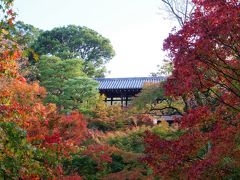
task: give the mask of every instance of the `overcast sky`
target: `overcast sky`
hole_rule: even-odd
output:
[[[130,77],[149,76],[150,72],[155,72],[158,64],[162,64],[165,54],[162,50],[162,45],[163,41],[168,35],[174,25],[170,20],[164,20],[162,16],[159,13],[159,8],[161,4],[160,0],[15,0],[15,8],[18,14],[18,20],[21,20],[28,24],[31,24],[44,30],[49,30],[55,27],[63,26],[71,24],[85,26],[94,30],[110,40],[117,55],[107,64],[107,69],[112,72],[106,76],[108,77]]]

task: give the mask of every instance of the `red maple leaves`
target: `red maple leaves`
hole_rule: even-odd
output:
[[[147,157],[144,160],[154,169],[155,173],[167,177],[185,179],[195,179],[218,178],[222,176],[233,178],[239,177],[240,159],[239,141],[240,127],[240,61],[240,7],[239,1],[234,0],[228,1],[218,0],[214,1],[208,0],[193,0],[196,5],[196,10],[191,19],[184,25],[182,29],[175,33],[170,35],[165,41],[164,48],[169,51],[169,56],[172,60],[174,65],[174,69],[171,77],[169,77],[165,85],[165,89],[168,95],[177,97],[183,96],[194,101],[194,105],[182,116],[180,127],[184,134],[175,140],[163,140],[153,134],[148,134],[145,140],[147,145],[146,150]]]

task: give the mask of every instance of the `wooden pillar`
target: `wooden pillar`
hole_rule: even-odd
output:
[[[123,108],[123,95],[121,93],[121,105]]]
[[[113,105],[113,97],[111,97],[111,105]]]

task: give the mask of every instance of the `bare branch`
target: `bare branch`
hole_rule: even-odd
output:
[[[171,16],[167,17],[169,18],[173,17],[176,21],[177,19],[178,24],[182,27],[186,21],[188,21],[191,16],[192,13],[195,8],[195,7],[191,0],[161,0],[164,6],[165,6],[164,11],[169,12],[167,13]]]

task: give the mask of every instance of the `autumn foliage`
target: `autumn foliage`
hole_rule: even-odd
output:
[[[55,104],[43,105],[42,100],[45,95],[45,89],[41,87],[36,83],[32,84],[28,84],[23,80],[17,79],[10,79],[1,81],[0,100],[0,112],[1,122],[13,122],[27,132],[26,137],[29,143],[37,147],[50,156],[50,158],[54,158],[58,159],[65,156],[71,152],[76,151],[77,147],[87,135],[86,124],[84,120],[82,115],[77,112],[74,112],[68,115],[61,115],[57,113]],[[49,149],[52,153],[49,154]]]
[[[0,161],[4,163],[0,168],[0,176],[6,178],[38,179],[44,177],[48,178],[57,177],[61,177],[63,174],[60,159],[68,157],[69,153],[77,151],[80,144],[87,135],[86,124],[81,114],[77,112],[73,112],[68,115],[59,115],[54,104],[43,105],[42,101],[46,94],[46,90],[37,83],[28,84],[25,79],[20,74],[18,70],[17,60],[22,56],[21,48],[16,43],[12,41],[8,29],[12,28],[12,21],[13,15],[11,8],[12,1],[3,1],[1,7],[3,12],[7,12],[6,14],[7,24],[3,19],[1,28],[0,39],[1,43],[0,52],[0,117],[1,145],[0,152],[4,155],[0,155]]]
[[[193,0],[196,8],[190,19],[185,23],[181,29],[169,35],[164,44],[164,49],[168,51],[169,57],[173,64],[173,70],[172,74],[163,85],[165,91],[159,90],[163,86],[150,87],[144,91],[134,111],[130,112],[117,106],[108,106],[102,102],[101,96],[98,103],[92,108],[88,118],[88,129],[85,119],[81,113],[74,111],[64,114],[59,113],[55,104],[44,104],[43,100],[47,94],[46,90],[36,82],[28,83],[19,70],[18,62],[23,56],[23,49],[12,38],[9,30],[14,27],[15,14],[12,9],[13,0],[2,0],[0,4],[0,10],[3,15],[0,26],[0,178],[7,179],[122,179],[152,179],[156,178],[169,179],[219,179],[223,177],[227,179],[239,179],[240,175],[240,55],[240,4],[238,0]],[[165,92],[166,98],[162,108],[180,109],[178,118],[179,126],[170,127],[165,121],[158,125],[152,125],[153,118],[146,114],[142,114],[141,109],[149,108],[154,110],[154,100],[160,96],[164,97]],[[176,102],[173,107],[172,101]]]
[[[171,140],[163,140],[155,135],[149,134],[145,137],[146,147],[146,156],[144,160],[153,168],[155,174],[159,174],[166,178],[195,179],[200,179],[219,178],[223,177],[232,179],[240,177],[240,151],[239,146],[240,122],[240,73],[240,43],[240,7],[239,1],[235,0],[228,1],[220,0],[213,1],[209,0],[194,0],[196,9],[189,21],[178,31],[169,35],[164,44],[164,48],[169,51],[169,56],[173,62],[174,66],[173,72],[165,84],[165,92],[170,96],[177,97],[182,96],[187,100],[193,102],[194,105],[189,104],[188,110],[180,120],[180,127],[185,133],[177,139]]]

